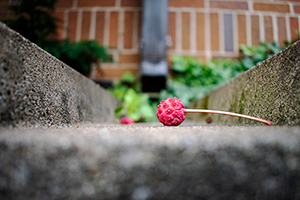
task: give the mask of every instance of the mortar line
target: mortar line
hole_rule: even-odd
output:
[[[300,14],[298,17],[298,33],[300,33]]]
[[[179,54],[182,50],[182,13],[180,12],[176,12],[176,49],[178,52]]]
[[[253,9],[253,4],[252,0],[248,0],[247,4],[248,2],[248,9],[251,14],[254,10]]]
[[[121,10],[119,13],[118,22],[118,46],[119,50],[123,50],[124,48],[124,20],[125,22],[124,17],[124,11]]]
[[[262,14],[257,15],[259,16],[259,21],[260,35],[260,42],[264,42],[265,40],[265,35],[264,26],[265,28],[263,16]]]
[[[295,13],[294,12],[294,8],[292,3],[290,1],[289,3],[290,12],[293,16]]]
[[[290,19],[287,15],[285,18],[286,23],[286,27],[287,41],[291,41],[291,36],[290,23]]]
[[[275,14],[272,14],[272,18],[273,28],[273,33],[274,39],[273,37],[274,42],[278,43],[278,32],[277,19]]]
[[[67,11],[64,11],[64,15],[63,30],[62,39],[66,39],[67,38],[68,26],[69,18],[68,14],[69,16],[69,11],[65,10]]]
[[[120,8],[121,6],[121,0],[116,0],[115,5],[115,7]]]
[[[205,14],[205,22],[204,20],[205,28],[205,50],[206,58],[207,60],[211,59],[211,46],[210,39],[211,41],[210,28],[210,13],[208,12],[206,13]]]
[[[211,59],[212,54],[211,53],[211,46],[210,39],[211,41],[210,20],[210,14],[211,10],[210,7],[209,0],[204,0],[204,33],[205,42],[204,40],[205,55],[206,59],[207,60]]]
[[[78,5],[78,0],[73,0],[72,4],[72,8],[76,8]]]
[[[91,40],[95,39],[96,25],[96,9],[92,9],[94,10],[91,12],[91,17],[90,30],[89,39]]]
[[[110,20],[110,12],[105,12],[104,18],[105,18],[104,22],[104,26],[103,43],[104,46],[109,46],[109,34],[110,22],[109,24]]]
[[[190,47],[192,53],[196,53],[196,43],[197,45],[196,36],[196,12],[192,11],[190,13],[190,45],[191,49]]]
[[[75,39],[77,42],[80,41],[81,37],[82,21],[82,11],[80,8],[77,13],[78,17],[77,15],[77,20],[76,35],[76,39]]]
[[[233,18],[232,17],[233,21],[233,34],[234,40],[233,38],[234,45],[233,43],[234,47],[234,53],[238,53],[239,52],[238,39],[238,29],[237,18],[237,14],[235,13],[232,14]]]
[[[133,12],[133,18],[134,16],[133,23],[133,29],[132,42],[133,40],[132,44],[132,48],[134,49],[138,49],[139,47],[138,35],[140,30],[138,30],[139,18],[139,13],[137,12]]]
[[[248,46],[252,46],[252,39],[251,24],[251,16],[248,12],[246,15],[246,24],[247,40],[247,44]]]
[[[219,27],[219,51],[221,55],[224,55],[226,53],[225,50],[225,46],[224,42],[225,44],[224,31],[224,13],[223,11],[219,11],[218,13]]]

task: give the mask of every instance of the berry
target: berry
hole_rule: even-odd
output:
[[[177,126],[181,124],[185,119],[184,110],[184,105],[181,101],[181,100],[175,97],[171,99],[170,98],[166,98],[168,99],[162,101],[158,106],[158,109],[156,114],[160,122],[168,126]]]
[[[134,122],[131,118],[127,117],[125,117],[121,119],[120,123],[123,124],[134,124]]]
[[[266,124],[270,126],[271,126],[273,122],[262,119],[246,115],[223,111],[214,110],[196,109],[185,109],[183,104],[179,98],[178,100],[176,97],[172,98],[173,99],[168,98],[164,100],[158,105],[158,109],[156,114],[160,122],[168,126],[177,126],[181,124],[185,119],[185,117],[184,113],[204,113],[219,114],[232,116],[245,118],[248,119],[258,121]],[[206,122],[211,124],[212,120],[211,118],[207,118]]]

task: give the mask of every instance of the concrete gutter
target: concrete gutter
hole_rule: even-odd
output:
[[[16,32],[10,29],[4,24],[0,22],[0,121],[0,126],[11,126],[15,127],[22,126],[66,126],[86,122],[114,122],[114,111],[117,106],[117,100],[109,93],[89,79],[83,76],[65,64],[26,39]]]
[[[195,101],[188,106],[190,108],[199,108],[214,110],[220,110],[239,113],[261,118],[272,121],[274,125],[300,125],[300,40],[284,50],[257,65],[218,89],[208,94],[202,99]],[[245,119],[220,115],[194,114],[187,114],[187,118],[199,121],[204,121],[208,117],[212,117],[212,123],[219,124],[233,125],[236,124],[243,125],[248,124],[257,125],[261,123]]]

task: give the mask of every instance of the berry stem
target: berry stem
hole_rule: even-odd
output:
[[[248,119],[258,121],[266,124],[270,126],[273,124],[271,123],[273,122],[269,121],[263,119],[250,116],[241,114],[239,114],[231,112],[221,111],[213,110],[197,109],[183,109],[185,113],[204,113],[219,114],[232,116],[245,118]]]

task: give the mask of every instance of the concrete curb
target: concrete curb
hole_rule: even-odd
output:
[[[257,65],[218,89],[208,94],[202,99],[195,101],[188,106],[190,108],[199,108],[214,110],[220,110],[239,113],[261,118],[272,121],[274,125],[300,125],[300,40],[284,50]],[[212,122],[218,124],[225,124],[229,125],[236,124],[253,124],[257,125],[261,123],[245,119],[220,115],[194,114],[187,114],[187,118],[199,121],[204,121],[209,115],[212,119]]]
[[[85,122],[114,122],[114,111],[118,103],[116,99],[109,93],[89,79],[83,76],[65,64],[26,39],[16,32],[10,29],[4,24],[0,22],[0,119],[0,126],[65,126]]]
[[[164,127],[160,125],[149,126],[135,125],[131,126],[123,125],[111,125],[107,126],[94,124],[93,126],[79,126],[79,128],[45,129],[0,129],[0,199],[28,200],[49,199],[84,199],[111,200],[116,199],[151,200],[222,199],[300,199],[300,128],[292,126],[255,127],[197,126]]]

